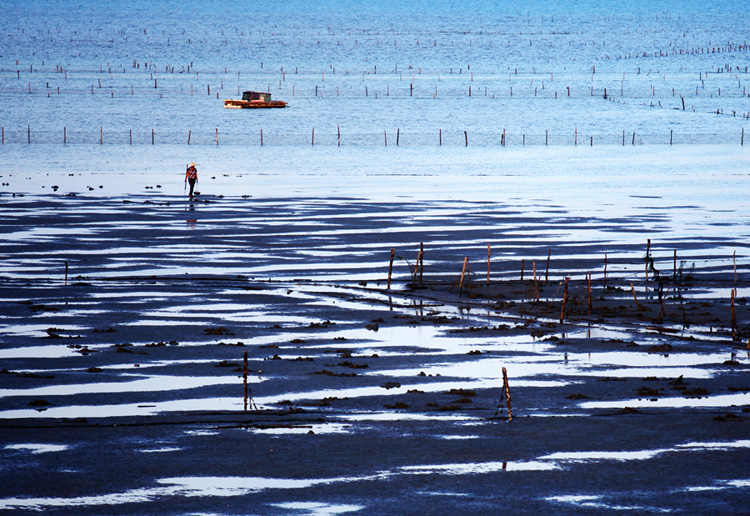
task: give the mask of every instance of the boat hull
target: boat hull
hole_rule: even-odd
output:
[[[252,109],[275,108],[283,108],[287,106],[287,103],[283,101],[279,101],[263,102],[228,99],[224,101],[224,107],[230,109]]]

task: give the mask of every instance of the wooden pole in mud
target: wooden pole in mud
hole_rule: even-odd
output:
[[[551,248],[548,247],[548,256],[546,261],[545,278],[545,284],[548,283],[548,276],[549,268],[551,253]]]
[[[420,249],[416,260],[412,278],[412,286],[416,286],[417,282],[417,278],[419,274],[420,268],[420,262],[422,258],[423,249]]]
[[[638,302],[638,301],[634,287],[633,283],[631,281],[631,289],[636,305],[638,311],[640,312],[641,308]]]
[[[512,422],[512,411],[511,398],[510,394],[508,377],[507,370],[504,366],[502,369],[503,375],[503,385],[504,393],[508,410],[508,422]]]
[[[677,283],[677,278],[676,274],[677,270],[677,251],[678,250],[674,249],[673,260],[673,283]]]
[[[130,129],[129,132],[129,143],[131,147],[132,145],[132,129]]]
[[[390,259],[388,275],[387,286],[387,290],[390,290],[391,280],[392,275],[393,263],[395,255],[395,250],[396,249],[392,248],[390,254]]]
[[[217,147],[219,145],[219,141],[218,128],[215,128],[216,143]]]
[[[152,145],[156,144],[155,143],[155,136],[153,127],[151,132],[152,140]]]
[[[314,141],[315,131],[313,126],[312,130],[311,141],[311,145],[314,146]]]
[[[587,311],[588,315],[591,315],[592,303],[591,282],[591,279],[592,273],[589,271],[587,274],[587,281],[588,303],[588,309]]]
[[[68,283],[68,270],[69,268],[67,260],[65,263],[65,278],[64,283],[66,287]]]
[[[536,260],[534,260],[533,263],[533,276],[535,292],[534,297],[534,301],[539,302],[539,291],[538,280],[536,270]]]
[[[398,147],[400,144],[400,128],[397,128],[397,136],[396,143]]]
[[[524,278],[525,260],[526,259],[522,259],[521,268],[521,272],[520,279],[522,282]]]
[[[459,292],[458,297],[461,297],[463,287],[464,279],[467,268],[468,261],[468,257],[465,257],[463,264],[463,265],[459,286]]]
[[[188,139],[188,145],[190,145],[191,139],[191,130],[189,130]]]
[[[560,323],[562,324],[564,320],[565,312],[566,305],[568,296],[568,284],[570,277],[566,277],[565,280],[563,297],[561,310],[560,317]]]
[[[388,147],[387,146],[387,130],[384,130],[384,146]]]
[[[340,146],[341,142],[341,136],[340,127],[341,126],[337,125],[337,146],[341,147]]]
[[[733,254],[733,258],[734,278],[734,284],[736,288],[737,282],[737,277],[736,258],[736,251],[734,251]]]
[[[103,145],[103,129],[101,125],[100,128],[100,145]]]
[[[468,146],[468,136],[467,131],[464,131],[465,141],[465,146]]]
[[[262,147],[264,145],[263,134],[263,129],[261,129],[260,132],[260,141]]]
[[[248,384],[247,380],[248,372],[248,352],[249,351],[245,350],[243,360],[243,375],[244,397],[244,412],[247,413],[248,407]]]
[[[647,248],[646,257],[645,274],[645,278],[648,283],[648,279],[649,281],[648,273],[650,257],[650,246],[651,242],[650,239],[647,239]]]
[[[442,129],[440,129],[439,132],[439,146],[442,146]]]
[[[665,304],[666,298],[662,298],[660,309],[657,319],[657,324],[661,324],[664,316],[665,314]]]

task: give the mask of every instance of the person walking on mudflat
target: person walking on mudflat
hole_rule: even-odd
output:
[[[193,162],[191,162],[186,171],[185,182],[190,184],[190,188],[189,195],[192,200],[192,196],[193,198],[194,187],[198,177],[197,172],[196,164]]]

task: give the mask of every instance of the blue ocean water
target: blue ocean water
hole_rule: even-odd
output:
[[[69,2],[51,1],[4,1],[0,27],[0,118],[5,143],[188,144],[228,144],[251,145],[271,145],[479,145],[660,143],[738,143],[750,115],[750,92],[746,91],[750,54],[747,38],[748,9],[736,2],[597,2],[443,1],[431,2],[284,2],[275,4],[219,1],[153,2]],[[290,104],[286,110],[224,110],[222,98],[237,98],[243,90],[267,91]]]

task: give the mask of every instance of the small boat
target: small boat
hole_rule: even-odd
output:
[[[224,99],[224,107],[231,109],[254,108],[282,108],[287,106],[287,102],[281,101],[272,101],[270,93],[250,91],[244,91],[241,100],[233,99]]]

